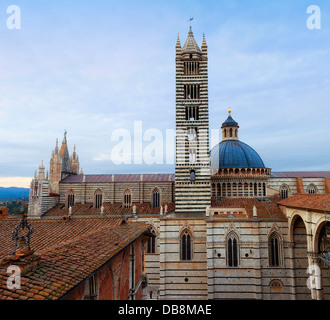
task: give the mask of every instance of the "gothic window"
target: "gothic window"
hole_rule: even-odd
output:
[[[269,265],[273,267],[277,267],[281,265],[281,258],[282,250],[281,245],[280,238],[277,233],[274,232],[270,235],[269,240]]]
[[[188,131],[188,140],[189,142],[193,142],[197,141],[197,132],[195,128],[189,128]]]
[[[124,191],[123,200],[123,204],[124,208],[131,208],[132,202],[132,194],[130,190],[126,190]]]
[[[67,195],[67,207],[69,208],[74,206],[75,202],[75,196],[73,191],[69,191]]]
[[[317,192],[317,188],[314,184],[310,184],[307,189],[307,193],[312,194],[316,194]]]
[[[146,250],[147,254],[155,254],[156,252],[156,238],[154,237],[149,237],[149,239],[147,243],[147,247]]]
[[[280,189],[280,195],[282,199],[287,199],[289,196],[289,187],[286,185],[282,185]]]
[[[160,206],[160,193],[158,188],[156,188],[153,190],[152,197],[152,207],[155,208],[159,208]]]
[[[239,245],[238,236],[233,232],[231,232],[227,237],[226,246],[227,244],[227,266],[230,267],[238,267],[239,263]]]
[[[187,229],[183,231],[181,235],[181,245],[180,243],[181,251],[181,260],[186,261],[191,261],[192,259],[192,238],[190,233]]]
[[[34,196],[38,196],[38,185],[35,185],[34,188]]]
[[[189,163],[191,164],[195,164],[197,161],[197,150],[194,148],[190,148],[189,153]]]
[[[98,300],[98,287],[97,274],[95,274],[95,275],[88,279],[85,283],[84,296],[84,300]]]
[[[190,180],[191,182],[195,182],[196,180],[196,174],[194,170],[191,170],[190,175]]]
[[[95,191],[94,198],[94,207],[97,209],[101,208],[103,204],[103,194],[101,189],[99,189]]]
[[[197,75],[199,74],[199,70],[200,66],[199,67],[199,62],[190,62],[186,61],[188,62],[184,62],[184,74],[187,75]]]
[[[184,98],[185,100],[194,99],[192,100],[200,99],[200,85],[196,84],[188,84],[184,86]]]
[[[199,107],[195,106],[189,106],[191,107],[186,107],[186,120],[189,121],[194,121],[199,120]]]

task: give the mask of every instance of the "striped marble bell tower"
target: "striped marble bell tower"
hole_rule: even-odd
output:
[[[201,49],[196,42],[191,27],[187,39],[183,47],[181,47],[179,36],[176,45],[176,149],[175,195],[176,212],[204,212],[211,203],[210,172],[209,147],[209,123],[208,100],[208,66],[207,47],[204,35]]]

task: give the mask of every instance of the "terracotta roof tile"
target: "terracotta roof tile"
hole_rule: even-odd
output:
[[[60,183],[83,183],[83,177],[85,177],[85,182],[88,183],[136,183],[141,181],[141,174],[120,174],[116,175],[71,175],[62,180]],[[143,174],[143,182],[175,182],[175,174]],[[112,180],[114,176],[114,181]]]
[[[101,216],[101,209],[95,209],[92,204],[75,204],[72,208],[72,216]],[[133,208],[123,208],[121,203],[116,203],[114,204],[110,203],[104,203],[104,216],[115,215],[133,215]],[[160,208],[153,208],[150,203],[133,203],[136,207],[136,214],[160,214]],[[69,209],[65,208],[65,204],[59,204],[44,214],[43,216],[63,216],[69,214]],[[164,210],[166,204],[168,208],[168,212],[172,212],[176,209],[174,203],[163,203],[162,205]]]
[[[31,221],[34,231],[31,241],[31,248],[36,250],[35,254],[42,257],[36,271],[31,271],[22,276],[21,289],[11,291],[6,288],[6,283],[8,276],[4,267],[0,267],[0,299],[33,299],[37,300],[48,299],[58,299],[74,288],[116,255],[148,230],[149,225],[138,223],[122,223],[124,219],[104,218],[90,218],[86,219],[73,219],[67,222],[45,220]],[[5,256],[11,251],[12,243],[6,239],[14,226],[14,221],[0,221],[0,233],[1,241],[6,240],[0,250],[1,257]]]
[[[285,215],[276,203],[280,199],[276,196],[271,196],[273,197],[261,198],[259,199],[266,199],[266,201],[261,201],[256,198],[222,198],[221,201],[217,202],[213,199],[212,204],[212,208],[243,208],[247,211],[248,218],[253,218],[253,207],[256,205],[258,218],[281,219],[286,219]]]
[[[330,172],[273,172],[272,175],[273,178],[325,178],[330,177]]]
[[[297,194],[289,198],[279,201],[278,204],[285,206],[297,208],[307,209],[311,210],[324,211],[330,212],[330,194]]]

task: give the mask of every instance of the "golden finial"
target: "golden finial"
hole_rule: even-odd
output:
[[[229,107],[228,112],[230,115],[232,111],[231,108],[231,107]]]

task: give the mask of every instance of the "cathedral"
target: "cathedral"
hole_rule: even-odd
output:
[[[49,174],[42,163],[31,182],[28,219],[60,219],[66,215],[72,218],[118,216],[150,225],[156,237],[150,238],[146,246],[145,271],[147,279],[147,300],[214,300],[245,299],[268,300],[326,300],[330,298],[329,246],[330,228],[330,172],[274,172],[266,166],[257,152],[239,139],[239,126],[231,109],[219,121],[222,125],[222,141],[214,147],[209,145],[208,51],[205,34],[200,47],[196,42],[191,27],[183,47],[178,36],[176,47],[176,155],[175,172],[167,174],[108,174],[100,175],[86,174],[81,171],[76,147],[70,157],[66,131],[60,148],[57,141],[50,159]]]

